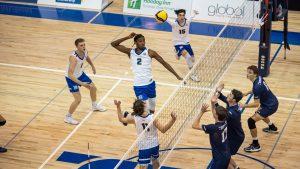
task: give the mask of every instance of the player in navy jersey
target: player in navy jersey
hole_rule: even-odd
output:
[[[226,108],[228,111],[228,116],[227,120],[228,128],[228,141],[231,155],[235,155],[238,151],[244,140],[245,136],[242,126],[241,121],[241,113],[242,115],[241,109],[238,104],[238,103],[243,97],[243,95],[241,91],[234,89],[229,93],[227,97],[222,94],[222,90],[224,89],[224,84],[220,84],[217,88],[216,90],[216,94],[212,97],[212,102],[218,105],[217,101],[217,97],[218,98],[226,104]],[[239,168],[233,159],[231,157],[230,163],[228,168],[231,169],[235,169]]]
[[[5,118],[0,115],[0,126],[4,126],[6,124],[6,120],[4,119]],[[3,147],[0,147],[0,153],[4,153],[7,152],[7,149]]]
[[[254,102],[249,104],[241,105],[240,106],[244,108],[258,108],[254,115],[248,119],[248,124],[253,140],[252,145],[251,143],[249,147],[243,148],[247,152],[257,152],[261,150],[261,148],[258,141],[257,135],[256,122],[262,120],[270,126],[268,127],[263,129],[264,132],[275,133],[277,133],[277,127],[270,121],[269,117],[277,111],[279,103],[276,97],[271,91],[262,77],[258,75],[258,69],[256,66],[252,65],[247,68],[247,77],[249,80],[253,82],[253,90],[243,95],[249,95],[247,94],[253,93],[254,97]]]
[[[215,119],[215,124],[204,125],[200,126],[200,122],[201,118],[206,111],[207,113],[207,110],[209,106],[206,104],[204,104],[201,109],[200,113],[194,122],[192,126],[193,128],[198,130],[202,130],[206,133],[209,134],[210,142],[212,150],[212,155],[213,157],[210,163],[207,168],[210,169],[227,169],[230,160],[231,154],[230,156],[230,151],[228,146],[227,131],[227,124],[226,120],[227,116],[227,111],[224,107],[220,106],[214,107],[216,106],[212,104],[212,109],[213,115]]]

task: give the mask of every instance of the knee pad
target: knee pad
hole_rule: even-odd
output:
[[[256,126],[255,122],[256,124],[255,120],[254,120],[250,117],[248,120],[248,125],[249,129],[255,129],[256,127]]]
[[[2,121],[0,121],[0,126],[4,126],[6,124],[6,120]]]
[[[156,104],[156,98],[149,98],[148,101],[148,106],[149,110],[153,111],[154,113]]]

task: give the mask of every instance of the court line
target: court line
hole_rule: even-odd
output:
[[[278,143],[283,133],[284,132],[288,122],[290,120],[292,113],[293,113],[298,102],[295,102],[291,111],[290,112],[288,117],[279,135],[276,140],[275,144],[274,144],[272,149],[269,155],[267,161],[266,159],[266,163],[268,163]],[[266,166],[264,165],[263,169],[265,169]]]
[[[65,70],[61,70],[57,69],[47,68],[32,66],[28,66],[15,64],[3,63],[0,62],[0,66],[4,66],[17,68],[21,68],[35,70],[50,72],[55,72],[64,74],[65,72]],[[120,80],[124,81],[128,81],[133,82],[133,79],[131,78],[127,78],[115,76],[105,75],[95,74],[97,75],[91,74],[86,74],[92,77],[107,79]],[[281,100],[297,102],[300,102],[300,98],[291,98],[287,97],[277,96],[278,99]],[[175,84],[163,82],[156,82],[156,84],[164,86],[177,87],[178,85],[179,84]],[[206,88],[202,87],[203,88],[189,87],[196,90],[214,90],[210,88]],[[229,90],[223,89],[224,93],[228,93],[231,91]]]
[[[79,128],[87,119],[93,112],[94,111],[90,111],[85,117],[75,128],[60,144],[50,156],[44,162],[39,168],[39,169],[43,168],[56,153],[70,138]],[[102,103],[107,96],[121,83],[122,79],[118,79],[118,80],[116,83],[108,92],[99,102],[100,103]],[[91,60],[93,61],[97,59],[104,51],[105,50],[109,47],[110,43],[107,43],[107,44],[104,48],[94,55],[94,56]],[[114,38],[114,40],[120,36],[129,26],[131,24],[135,21],[137,17],[133,17],[135,18],[122,29],[121,30]],[[61,72],[61,70],[55,70],[55,71],[59,72],[57,71]],[[28,68],[31,66],[26,66],[24,67]],[[83,68],[85,69],[88,65],[87,65]],[[50,70],[47,68],[43,70]]]
[[[21,133],[34,119],[46,109],[48,105],[49,105],[64,91],[67,86],[63,86],[65,87],[61,89],[47,104],[37,113],[33,116],[34,117],[30,119],[29,122],[27,122],[13,137],[3,146],[6,147]]]
[[[84,118],[73,130],[56,148],[48,157],[39,168],[40,169],[42,169],[57,152],[72,136],[80,127],[91,115],[92,115],[93,111],[92,109]],[[119,80],[118,80],[106,94],[102,98],[98,103],[99,104],[101,104],[113,91],[122,81],[121,79]]]

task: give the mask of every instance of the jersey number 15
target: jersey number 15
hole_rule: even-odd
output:
[[[179,34],[185,34],[186,30],[185,32],[185,29],[181,29],[183,30],[179,30]]]

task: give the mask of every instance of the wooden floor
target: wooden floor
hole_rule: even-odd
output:
[[[129,110],[135,97],[132,88],[132,75],[127,57],[113,49],[109,44],[113,39],[128,35],[132,31],[144,34],[146,38],[147,46],[157,51],[182,75],[187,73],[185,62],[175,60],[171,40],[171,33],[165,32],[98,25],[0,15],[0,52],[0,114],[8,120],[6,126],[0,128],[0,145],[7,146],[8,152],[0,155],[0,168],[6,169],[37,168],[54,152],[53,157],[46,163],[45,168],[74,168],[82,166],[55,161],[64,150],[86,154],[88,141],[91,145],[90,154],[99,155],[105,158],[113,158],[120,159],[136,138],[134,126],[124,127],[118,122],[113,103],[113,99],[121,99],[124,108]],[[283,49],[279,54],[271,68],[271,74],[266,80],[271,89],[280,99],[279,111],[270,118],[280,129],[280,134],[267,134],[259,132],[259,137],[263,150],[250,156],[268,163],[276,168],[299,168],[300,144],[300,104],[300,46],[291,46],[292,50],[288,52],[287,60],[283,60]],[[64,79],[64,73],[70,51],[74,49],[73,40],[81,36],[86,39],[87,47],[97,69],[97,76],[91,77],[98,89],[98,95],[109,111],[102,113],[94,112],[87,118],[91,110],[91,104],[87,90],[82,90],[82,101],[74,116],[78,120],[86,120],[81,126],[77,127],[65,124],[63,119],[73,98],[69,92]],[[246,79],[246,66],[257,63],[258,51],[258,42],[250,41],[232,64],[229,69],[223,77],[227,89],[237,88],[243,91],[251,89],[251,82]],[[181,168],[205,168],[211,158],[211,152],[206,150],[183,150],[174,151],[167,161],[165,165]],[[155,61],[153,67],[154,78],[158,82],[157,91],[157,104],[158,110],[175,88],[179,81]],[[177,147],[210,147],[207,134],[189,129],[185,133]],[[192,35],[191,43],[198,58],[211,43],[212,37]],[[233,157],[242,168],[265,168],[262,164],[249,158],[241,156]],[[247,118],[253,114],[254,109],[247,109],[242,118],[246,139],[239,152],[244,155],[242,148],[250,143],[251,139],[246,122]],[[295,14],[291,21],[295,27],[290,29],[299,30],[300,25],[299,20],[300,14]],[[260,131],[266,125],[260,121],[257,125]],[[212,122],[212,118],[207,115],[204,118],[207,123]],[[278,47],[275,43],[272,47],[272,56]],[[70,138],[66,139],[73,130],[77,129]],[[91,72],[89,67],[86,72]],[[131,46],[132,42],[126,44]]]

